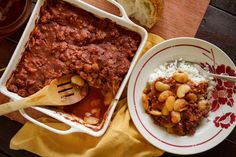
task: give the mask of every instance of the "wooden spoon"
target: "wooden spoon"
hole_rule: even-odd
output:
[[[88,85],[86,84],[82,87],[71,83],[71,76],[73,75],[67,75],[60,78],[54,80],[48,85],[43,88],[36,93],[30,96],[16,101],[10,102],[3,104],[0,105],[0,116],[20,109],[35,106],[61,106],[73,104],[80,101],[81,100],[87,95],[88,91]]]

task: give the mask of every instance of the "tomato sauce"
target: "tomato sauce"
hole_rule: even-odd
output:
[[[94,117],[99,119],[99,123],[101,122],[104,116],[104,115],[108,108],[108,105],[105,105],[104,102],[104,97],[101,92],[101,89],[96,88],[92,87],[89,87],[88,95],[82,100],[79,102],[75,104],[66,106],[63,109],[63,111],[69,114],[74,115],[80,118],[84,119],[84,117]]]
[[[130,66],[133,57],[138,48],[141,39],[138,33],[125,29],[114,23],[108,19],[100,19],[90,13],[62,1],[46,0],[40,11],[40,17],[32,33],[28,44],[16,69],[13,73],[12,78],[8,81],[7,86],[8,90],[18,94],[23,97],[31,95],[41,89],[52,80],[71,73],[77,74],[91,85],[104,91],[111,90],[117,92]]]

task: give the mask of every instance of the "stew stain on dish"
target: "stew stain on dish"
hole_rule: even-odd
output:
[[[46,0],[40,11],[40,17],[35,27],[30,36],[28,45],[27,45],[20,61],[7,83],[7,89],[23,97],[31,95],[50,83],[54,79],[69,74],[76,74],[89,84],[91,93],[81,102],[72,106],[63,108],[63,111],[69,114],[72,114],[84,120],[92,123],[98,125],[95,121],[101,122],[109,105],[114,97],[119,88],[121,83],[129,68],[132,59],[140,43],[141,38],[137,33],[127,30],[107,19],[101,19],[96,17],[92,14],[62,1]],[[94,107],[94,111],[91,106],[85,105],[89,100],[89,104],[92,99],[98,99],[97,101],[101,102],[98,107]],[[100,119],[86,119],[86,115],[98,115],[99,111],[99,116],[92,117]],[[94,95],[93,92],[99,93]]]

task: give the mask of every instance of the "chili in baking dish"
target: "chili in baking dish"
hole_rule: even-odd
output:
[[[58,0],[46,0],[40,11],[40,15],[35,27],[31,34],[27,45],[20,61],[8,82],[7,83],[7,89],[18,94],[23,97],[28,96],[38,91],[50,83],[53,79],[61,77],[61,76],[73,73],[78,75],[88,83],[91,87],[99,89],[103,95],[110,93],[114,96],[118,90],[122,81],[128,70],[132,59],[141,41],[141,37],[136,33],[125,29],[108,19],[101,19],[82,9],[75,7],[68,3]],[[84,111],[79,107],[68,107],[65,111],[79,110]],[[77,111],[73,111],[74,114],[81,115]]]

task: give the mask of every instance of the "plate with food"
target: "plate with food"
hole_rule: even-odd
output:
[[[140,133],[153,145],[168,152],[179,154],[193,154],[205,151],[215,146],[225,139],[235,127],[236,113],[235,99],[236,87],[234,83],[229,81],[208,75],[207,71],[215,74],[236,76],[236,69],[234,64],[228,56],[224,52],[214,45],[208,42],[199,39],[186,37],[181,37],[168,40],[163,42],[149,50],[139,61],[132,72],[128,87],[128,106],[133,121]],[[203,69],[207,72],[202,72],[199,68],[199,66]]]

